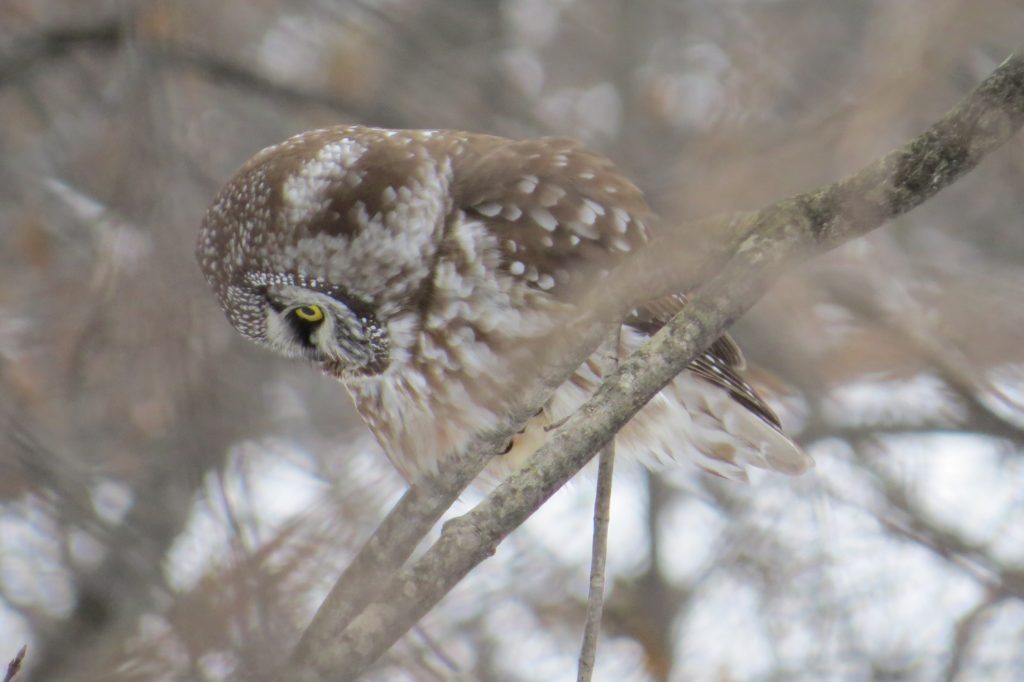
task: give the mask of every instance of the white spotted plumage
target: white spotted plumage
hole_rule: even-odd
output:
[[[220,192],[204,219],[197,248],[199,263],[233,325],[246,336],[289,356],[307,358],[346,383],[359,411],[396,467],[411,481],[436,469],[438,459],[462,447],[475,431],[494,426],[513,397],[506,392],[572,311],[572,295],[647,244],[653,217],[640,191],[607,160],[566,139],[517,140],[450,131],[383,130],[358,126],[341,126],[306,132],[258,152]],[[772,412],[739,376],[740,354],[725,337],[659,394],[619,435],[620,449],[645,461],[672,462],[683,456],[722,476],[742,478],[747,465],[797,473],[811,462],[780,430]],[[553,396],[541,414],[510,444],[510,452],[494,459],[494,473],[513,469],[545,440],[544,424],[563,418],[592,392],[601,378],[589,360]],[[676,298],[639,309],[624,325],[622,352],[630,352],[683,303]]]

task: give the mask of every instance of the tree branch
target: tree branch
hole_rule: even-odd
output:
[[[990,596],[960,617],[957,622],[954,639],[954,646],[944,671],[943,678],[946,682],[956,682],[961,673],[976,631],[984,624],[985,618],[992,610],[1004,601],[1004,596]]]
[[[123,27],[119,21],[113,20],[85,26],[72,26],[52,28],[38,35],[15,44],[14,48],[0,55],[0,88],[23,77],[35,66],[64,56],[81,47],[99,48],[105,50],[115,49],[125,39]]]
[[[27,645],[23,645],[19,650],[13,659],[9,662],[5,676],[4,682],[12,682],[20,671],[25,657],[27,653]]]
[[[607,279],[625,286],[625,299],[638,302],[681,291],[692,291],[711,278],[734,255],[750,250],[755,254],[772,241],[764,256],[783,255],[774,267],[790,266],[814,254],[822,253],[870,231],[917,206],[973,169],[983,157],[1008,140],[1020,127],[1024,111],[1024,69],[1021,64],[1023,47],[1007,59],[966,98],[918,137],[847,178],[779,202],[757,211],[743,212],[701,220],[688,229],[665,235],[658,247],[624,267],[621,277]],[[621,299],[624,293],[621,286],[615,293]]]
[[[841,287],[836,283],[826,281],[825,286],[833,299],[855,314],[869,320],[883,324],[913,351],[932,366],[936,372],[965,407],[966,415],[962,421],[976,431],[1018,443],[1024,435],[1024,429],[993,409],[984,401],[983,396],[990,395],[1006,402],[1004,395],[985,376],[978,373],[966,359],[945,347],[925,330],[916,328],[902,315],[889,314],[879,302],[865,287]]]
[[[368,667],[472,569],[495,551],[497,544],[530,515],[589,460],[635,413],[763,294],[772,280],[786,267],[858,237],[913,208],[972,169],[983,156],[1006,141],[1024,121],[1024,59],[1018,53],[1006,61],[965,100],[922,135],[851,177],[760,210],[714,221],[713,237],[737,248],[709,246],[702,248],[658,248],[657,286],[672,291],[690,290],[699,281],[707,281],[692,297],[688,306],[605,380],[592,397],[555,432],[524,469],[508,479],[472,511],[448,523],[436,543],[419,559],[401,569],[338,639],[320,639],[324,647],[295,657],[291,680],[352,679]],[[649,274],[633,265],[627,301],[652,297]],[[584,302],[600,301],[604,290]],[[624,279],[614,276],[606,279],[619,285]],[[612,300],[622,302],[620,289]]]
[[[493,456],[546,402],[555,388],[562,384],[594,350],[611,327],[609,323],[585,319],[567,329],[567,336],[576,340],[567,353],[562,345],[554,344],[541,358],[540,366],[546,368],[536,377],[532,377],[512,395],[521,396],[517,404],[511,407],[508,421],[491,432],[478,434],[463,452],[441,459],[436,476],[410,488],[381,523],[335,584],[297,645],[286,668],[277,674],[280,681],[311,682],[332,678],[331,670],[345,669],[334,656],[335,643],[352,621],[373,600],[380,596],[392,576],[411,555],[421,540]]]
[[[229,85],[292,105],[312,105],[321,106],[385,126],[400,126],[404,123],[390,108],[363,104],[338,92],[316,90],[275,79],[238,59],[222,56],[179,40],[155,40],[131,31],[131,25],[118,17],[91,25],[48,28],[31,38],[16,42],[13,48],[0,53],[0,87],[17,82],[37,66],[72,55],[80,49],[110,52],[131,41],[134,47],[145,51],[155,65],[177,69],[192,69],[211,82]]]
[[[594,507],[594,520],[589,590],[583,638],[578,668],[577,682],[591,682],[601,627],[604,600],[608,533],[610,522],[610,508],[615,452],[614,440],[609,440],[600,453]],[[618,327],[610,337],[604,348],[602,363],[602,374],[609,374],[617,368],[620,343]]]

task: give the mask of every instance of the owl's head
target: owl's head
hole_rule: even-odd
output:
[[[304,133],[256,154],[219,193],[203,221],[197,248],[198,262],[232,323],[243,335],[289,357],[300,357],[321,364],[328,373],[347,378],[378,374],[406,353],[410,344],[411,312],[429,291],[425,285],[449,209],[450,166],[436,158],[429,146],[393,140],[394,132],[356,127],[340,127]]]
[[[562,137],[520,141],[456,131],[396,130],[342,126],[304,133],[257,153],[219,193],[204,219],[197,248],[198,261],[233,325],[244,335],[286,355],[317,361],[331,374],[346,379],[366,377],[404,366],[411,359],[447,366],[457,360],[417,342],[426,333],[432,343],[458,344],[460,339],[487,336],[492,347],[477,343],[480,358],[500,344],[540,338],[556,327],[555,310],[567,310],[595,273],[603,277],[615,263],[646,244],[650,210],[640,191],[607,160]]]

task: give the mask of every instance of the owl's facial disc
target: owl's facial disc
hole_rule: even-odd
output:
[[[345,303],[324,292],[293,285],[266,288],[266,342],[276,351],[286,356],[303,358],[321,365],[329,374],[346,379],[378,374],[386,368],[389,360],[387,335],[372,313],[366,310],[357,311]]]

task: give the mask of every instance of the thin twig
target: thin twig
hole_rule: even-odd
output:
[[[603,612],[607,548],[607,537],[610,520],[610,503],[613,474],[615,445],[613,439],[602,449],[599,460],[597,488],[594,513],[594,528],[587,611],[577,677],[578,682],[590,682],[595,664],[597,646]]]
[[[126,39],[122,24],[116,19],[89,26],[72,26],[52,28],[29,39],[15,43],[12,49],[7,51],[0,60],[0,87],[24,78],[35,66],[72,53],[80,47],[86,47],[111,50],[116,48]]]
[[[433,638],[425,628],[417,626],[412,630],[424,643],[429,650],[444,666],[449,674],[448,677],[457,676],[460,672],[460,666],[445,652],[440,643]]]
[[[1003,602],[1006,597],[999,595],[990,595],[958,619],[955,629],[954,646],[944,671],[943,679],[947,682],[955,682],[960,677],[967,654],[977,630],[983,625],[986,617],[995,607]]]
[[[14,659],[9,663],[5,677],[3,682],[11,682],[20,671],[25,657],[27,653],[27,645],[23,645],[16,655]]]
[[[1024,431],[1018,422],[991,408],[982,397],[988,395],[993,396],[1003,404],[1014,407],[1011,400],[989,380],[978,372],[962,354],[952,350],[919,324],[913,324],[909,311],[889,312],[867,286],[840,287],[836,282],[825,279],[825,286],[831,298],[852,312],[866,319],[883,324],[918,355],[932,365],[942,379],[963,403],[967,410],[966,418],[961,420],[975,428],[1014,442],[1020,440]]]
[[[594,509],[594,524],[587,613],[578,668],[577,682],[588,682],[592,679],[603,611],[608,534],[610,522],[610,507],[614,465],[615,443],[613,438],[603,448],[600,455]],[[618,327],[607,345],[602,372],[608,375],[618,367],[619,331]]]

